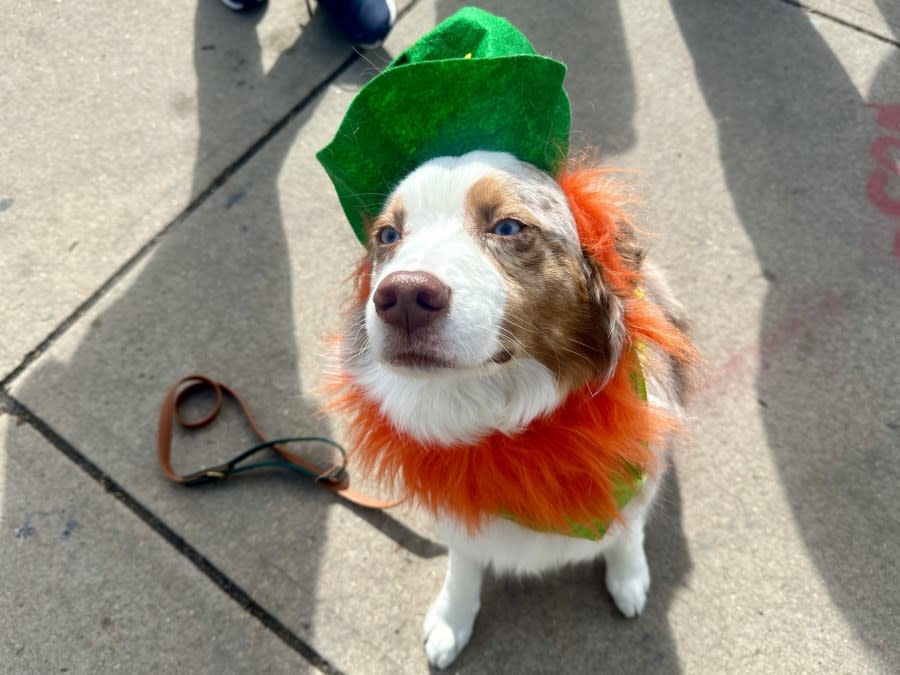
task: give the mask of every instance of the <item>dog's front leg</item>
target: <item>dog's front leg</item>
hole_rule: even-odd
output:
[[[451,664],[470,639],[474,622],[480,607],[480,596],[483,572],[481,567],[450,547],[447,573],[443,587],[427,614],[424,624],[425,647],[429,663],[439,668],[443,668]]]
[[[625,529],[618,534],[610,549],[605,553],[606,567],[606,581],[607,587],[617,607],[629,619],[643,612],[650,583],[649,570],[643,546],[644,536],[644,520],[642,516],[637,518]]]

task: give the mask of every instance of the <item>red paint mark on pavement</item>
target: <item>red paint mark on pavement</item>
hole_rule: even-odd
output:
[[[900,155],[891,152],[900,150],[900,137],[883,135],[876,138],[870,148],[870,154],[876,163],[876,167],[871,171],[867,183],[867,194],[871,203],[884,213],[890,216],[900,218],[900,199],[889,196],[889,185],[893,181],[900,195]],[[876,121],[880,127],[894,133],[900,134],[900,104],[869,104],[865,106],[878,111]],[[894,257],[900,259],[900,227],[895,232],[892,253]]]
[[[900,104],[867,104],[865,107],[877,110],[878,114],[876,120],[880,127],[893,131],[900,132]]]
[[[900,200],[894,200],[887,195],[887,189],[889,177],[889,173],[879,168],[875,168],[870,174],[867,184],[867,191],[869,199],[877,208],[888,215],[895,217],[900,217]]]
[[[809,305],[800,306],[796,312],[784,317],[763,333],[759,340],[745,345],[732,354],[722,365],[712,368],[709,376],[694,390],[691,399],[708,398],[733,388],[758,360],[762,362],[761,369],[766,369],[770,361],[796,343],[808,331],[822,328],[826,321],[832,321],[846,310],[847,304],[843,297],[834,293],[828,293]]]

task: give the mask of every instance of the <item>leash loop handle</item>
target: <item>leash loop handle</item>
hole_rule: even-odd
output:
[[[176,421],[183,427],[189,429],[198,429],[206,426],[212,422],[222,410],[223,398],[222,388],[220,384],[206,377],[198,375],[192,375],[181,379],[174,401],[174,413]],[[194,421],[185,420],[180,411],[183,401],[196,391],[204,388],[211,389],[215,396],[215,402],[213,408],[206,416]]]

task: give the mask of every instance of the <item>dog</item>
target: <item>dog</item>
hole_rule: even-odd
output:
[[[436,531],[449,548],[447,576],[424,621],[424,643],[429,662],[440,669],[450,665],[469,641],[479,607],[483,572],[539,574],[570,563],[604,557],[606,588],[626,618],[642,613],[651,581],[643,547],[644,527],[666,465],[666,440],[679,423],[679,372],[697,358],[684,331],[684,310],[649,261],[626,214],[627,197],[607,171],[583,166],[555,178],[505,152],[475,151],[456,157],[441,157],[424,162],[396,186],[379,215],[367,224],[367,252],[357,272],[346,331],[336,342],[332,380],[333,406],[348,416],[350,437],[363,467],[436,515]],[[626,501],[616,492],[624,484]]]

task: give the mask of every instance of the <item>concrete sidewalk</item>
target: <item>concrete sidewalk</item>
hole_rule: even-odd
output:
[[[355,91],[401,50],[463,4],[446,0],[408,0],[385,47],[357,56],[318,11],[310,17],[302,0],[274,1],[257,17],[234,15],[215,0],[198,0],[196,5],[24,3],[0,46],[3,144],[0,157],[0,673],[427,673],[420,623],[442,579],[446,556],[421,512],[363,513],[296,477],[269,473],[190,490],[167,484],[155,464],[155,416],[165,390],[185,372],[203,371],[240,389],[272,435],[316,434],[341,439],[340,420],[317,417],[321,337],[334,330],[347,275],[360,251],[314,152],[330,139]],[[892,673],[900,671],[900,212],[900,128],[887,105],[900,112],[900,6],[892,0],[795,1],[541,2],[499,0],[481,5],[513,20],[542,52],[568,62],[576,147],[596,146],[609,164],[637,168],[643,199],[641,223],[654,234],[653,251],[688,308],[709,367],[647,541],[653,584],[647,609],[636,622],[619,618],[603,589],[601,566],[578,566],[541,581],[490,580],[474,637],[451,673]],[[236,415],[196,437],[179,437],[178,467],[185,470],[224,459],[250,442]]]

